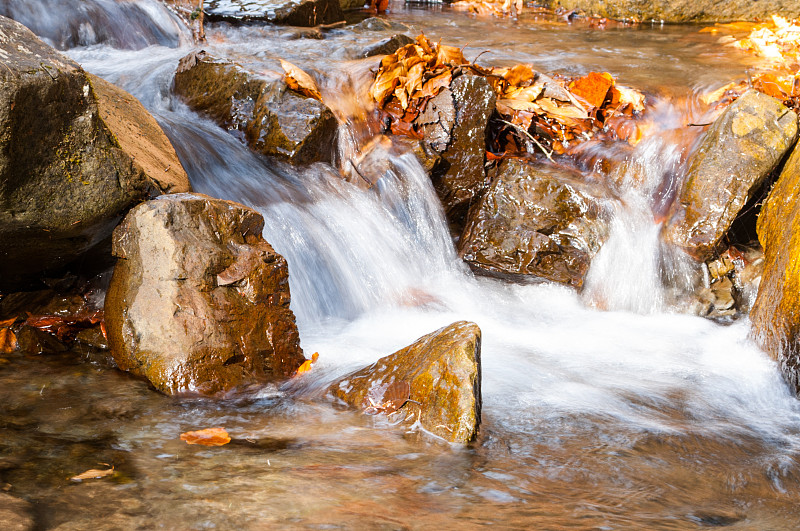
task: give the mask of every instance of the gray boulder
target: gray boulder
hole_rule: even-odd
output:
[[[155,121],[135,98],[118,88],[85,72],[75,63],[46,45],[19,23],[0,16],[0,47],[4,68],[0,69],[0,238],[0,289],[10,289],[39,272],[64,266],[107,238],[126,211],[139,202],[162,193],[189,190],[188,179],[171,145]]]
[[[537,277],[574,286],[580,288],[593,257],[599,250],[608,235],[608,215],[601,201],[586,191],[575,177],[566,171],[543,165],[533,165],[514,159],[502,162],[494,172],[492,184],[475,206],[470,210],[464,232],[458,243],[460,256],[471,266],[494,274]]]
[[[176,93],[184,99],[189,106],[210,116],[222,126],[239,136],[254,150],[263,154],[283,159],[294,164],[305,164],[320,161],[330,161],[333,141],[337,130],[337,122],[331,110],[321,102],[290,90],[282,79],[265,79],[254,74],[229,61],[217,59],[203,52],[189,54],[181,60],[175,77],[174,86]]]

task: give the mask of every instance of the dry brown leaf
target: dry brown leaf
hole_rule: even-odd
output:
[[[322,96],[316,83],[311,76],[298,67],[282,59],[278,59],[285,73],[285,80],[290,89],[294,90],[306,96],[322,102]]]
[[[542,107],[532,102],[520,99],[504,99],[500,100],[497,100],[496,104],[498,111],[502,114],[509,115],[513,113],[509,111],[526,111],[538,113],[542,112]]]
[[[89,479],[97,479],[109,476],[113,474],[115,470],[113,466],[103,463],[99,463],[111,467],[107,469],[91,469],[70,478],[71,481],[80,482]]]
[[[643,112],[645,109],[645,95],[638,91],[637,90],[620,86],[615,86],[614,90],[619,94],[618,98],[621,105],[631,105],[632,110],[635,112]]]
[[[586,111],[571,104],[559,105],[556,101],[549,98],[540,98],[537,102],[544,112],[548,115],[559,120],[580,120],[589,118]]]
[[[423,84],[419,97],[422,98],[436,96],[443,89],[449,86],[452,81],[452,73],[450,70],[446,70],[441,73],[429,79]]]
[[[197,444],[207,446],[221,446],[229,443],[231,439],[224,427],[216,427],[201,430],[182,433],[180,439],[187,442],[187,444]]]
[[[13,331],[9,328],[5,327],[6,328],[0,328],[0,353],[5,353],[5,354],[13,352],[17,350],[18,344],[16,336]]]
[[[438,44],[437,49],[436,66],[442,65],[457,66],[467,64],[467,63],[460,48],[444,45]]]

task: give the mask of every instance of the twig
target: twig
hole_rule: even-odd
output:
[[[508,121],[500,119],[500,121],[512,127],[516,130],[524,134],[539,147],[549,160],[554,163],[554,161],[552,158],[552,152],[548,152],[546,148],[534,137],[526,130],[518,125]]]

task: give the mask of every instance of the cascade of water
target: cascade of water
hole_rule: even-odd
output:
[[[25,25],[55,48],[64,49],[103,43],[122,49],[139,49],[155,44],[174,47],[191,39],[191,34],[183,26],[176,16],[155,0],[25,0],[0,2],[0,15],[12,18]]]

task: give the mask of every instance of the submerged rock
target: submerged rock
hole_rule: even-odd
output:
[[[462,75],[453,80],[450,86],[428,102],[424,111],[415,121],[417,128],[424,138],[422,144],[425,155],[421,159],[437,159],[430,172],[434,185],[450,220],[457,223],[462,219],[470,205],[488,185],[484,169],[487,123],[495,106],[496,94],[484,77],[472,75]]]
[[[481,402],[480,350],[482,333],[476,324],[464,321],[459,321],[425,336],[406,348],[380,359],[370,366],[339,379],[329,389],[332,394],[354,407],[391,412],[401,416],[406,424],[418,423],[426,430],[450,442],[466,443],[476,438],[480,422]],[[394,389],[401,386],[406,388],[405,396],[388,396]]]
[[[381,40],[373,44],[368,46],[362,51],[361,56],[365,58],[378,55],[385,55],[394,53],[400,48],[404,46],[416,42],[410,37],[403,34],[397,34],[395,35]]]
[[[568,10],[576,9],[581,10],[588,15],[597,15],[618,20],[630,20],[644,22],[665,22],[676,23],[699,22],[728,22],[745,20],[758,21],[767,19],[775,13],[790,19],[800,17],[800,6],[795,0],[727,0],[723,2],[716,0],[617,0],[613,1],[601,0],[551,0],[547,3],[553,7],[560,6]]]
[[[308,27],[320,24],[328,24],[345,20],[338,0],[206,0],[205,5],[205,14],[209,21],[246,22],[267,22],[277,24]]]
[[[664,236],[666,240],[682,248],[697,259],[706,260],[713,255],[742,208],[777,166],[794,143],[798,132],[797,115],[776,99],[750,89],[726,109],[707,132],[698,150],[689,157],[687,174],[676,204],[664,229]]]
[[[163,193],[189,190],[188,179],[171,145],[151,115],[128,93],[83,71],[76,63],[47,46],[23,26],[0,16],[0,47],[4,68],[0,69],[0,218],[0,289],[11,289],[39,272],[65,265],[109,237],[113,229],[128,209],[147,198]]]
[[[150,201],[133,209],[114,232],[114,253],[118,258],[105,303],[106,326],[113,357],[120,368],[146,378],[159,390],[167,394],[189,391],[212,394],[247,383],[279,380],[289,377],[304,361],[293,313],[289,307],[290,300],[287,263],[261,236],[264,220],[259,213],[241,205],[196,194],[177,194]]]
[[[460,256],[472,266],[493,273],[516,275],[528,275],[580,287],[594,255],[598,252],[608,234],[607,217],[600,201],[580,188],[568,172],[544,165],[533,165],[514,159],[504,161],[497,167],[491,186],[476,205],[470,210],[464,232],[458,244]]]
[[[254,150],[266,155],[281,158],[295,164],[303,164],[321,161],[330,161],[337,127],[337,122],[331,110],[321,102],[290,90],[282,79],[266,79],[246,70],[232,62],[214,58],[202,51],[190,54],[181,60],[175,77],[174,86],[176,92],[193,109],[207,114],[228,130],[240,136]]]
[[[764,268],[757,296],[750,314],[755,339],[779,364],[785,376],[796,392],[800,393],[800,297],[800,204],[796,194],[800,187],[800,147],[796,146],[763,206],[759,216],[757,228],[759,239],[764,249]]]
[[[27,531],[35,529],[35,522],[32,513],[33,513],[31,504],[21,499],[5,493],[0,493],[0,522],[3,522],[3,529],[6,531]]]

